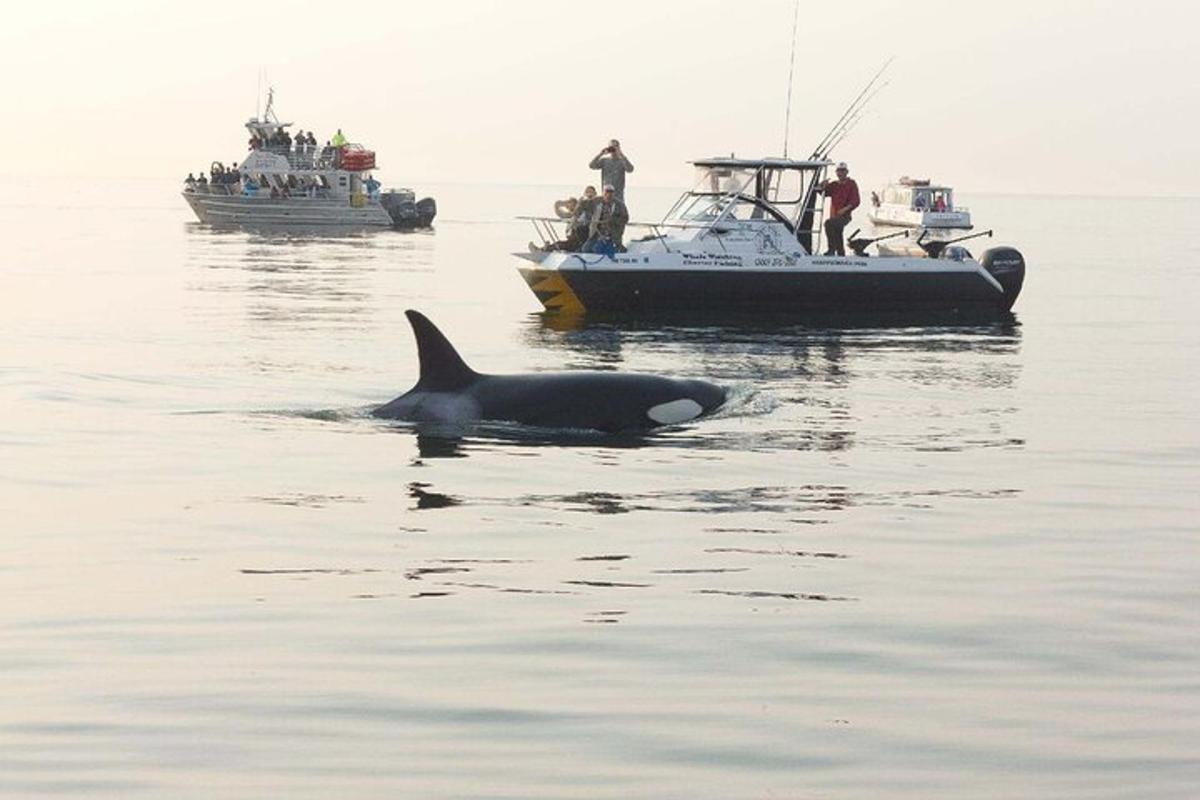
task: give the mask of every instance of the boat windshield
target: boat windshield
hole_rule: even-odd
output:
[[[670,218],[675,221],[690,224],[710,224],[721,218],[745,221],[749,220],[782,219],[750,196],[745,194],[731,195],[719,195],[692,193],[683,198]]]
[[[754,194],[754,181],[759,169],[753,168],[698,166],[696,173],[696,182],[692,190],[693,194],[712,195],[723,195],[743,193]]]

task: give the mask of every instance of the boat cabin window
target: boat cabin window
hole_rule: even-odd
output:
[[[346,186],[347,182],[346,176],[342,175],[344,176],[339,176],[338,182],[339,186]]]
[[[769,203],[779,205],[792,205],[800,203],[804,199],[805,181],[805,174],[799,170],[767,169],[764,173],[764,199]]]

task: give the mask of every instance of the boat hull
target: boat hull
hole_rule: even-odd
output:
[[[945,312],[979,314],[1006,313],[1016,300],[1016,292],[1007,291],[980,268],[907,270],[872,268],[871,260],[825,259],[825,268],[777,270],[654,269],[650,268],[604,269],[560,269],[535,266],[518,268],[523,278],[548,311],[572,314],[593,312],[638,315],[697,312],[836,314]],[[848,269],[829,268],[831,261],[855,266]]]
[[[871,209],[867,216],[874,225],[917,229],[920,228],[929,229],[969,230],[973,228],[969,211],[921,211],[883,207]]]
[[[239,195],[221,195],[184,192],[183,196],[201,222],[215,225],[314,226],[327,225],[345,227],[392,227],[393,221],[387,211],[377,202],[369,202],[360,207],[354,207],[344,200],[300,197],[281,199],[265,197],[246,197]]]

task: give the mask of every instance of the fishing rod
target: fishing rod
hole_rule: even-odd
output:
[[[830,130],[814,149],[812,158],[816,159],[835,133],[852,113],[888,68],[895,59],[895,56],[891,56],[864,87]]]
[[[829,156],[859,123],[865,114],[870,103],[878,93],[888,86],[891,82],[885,82],[876,88],[859,107],[855,113],[842,127],[832,140],[827,144],[819,155],[823,159]]]

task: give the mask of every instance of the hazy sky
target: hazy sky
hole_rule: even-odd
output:
[[[7,157],[1,175],[181,177],[216,160],[241,160],[247,136],[242,123],[253,114],[260,69],[275,88],[280,116],[327,138],[336,126],[379,152],[385,184],[414,184],[436,180],[576,184],[590,179],[585,163],[610,136],[621,138],[643,185],[676,186],[691,183],[687,159],[716,154],[777,155],[781,152],[793,0],[607,0],[587,2],[451,0],[308,4],[284,2],[30,2],[9,4],[0,33],[0,133]],[[1185,0],[1129,2],[1051,0],[992,2],[802,2],[792,125],[792,155],[806,154],[886,57],[896,55],[889,86],[838,153],[861,181],[872,186],[901,173],[929,175],[967,189],[1017,192],[1200,195],[1200,57],[1196,42],[1200,13]]]

